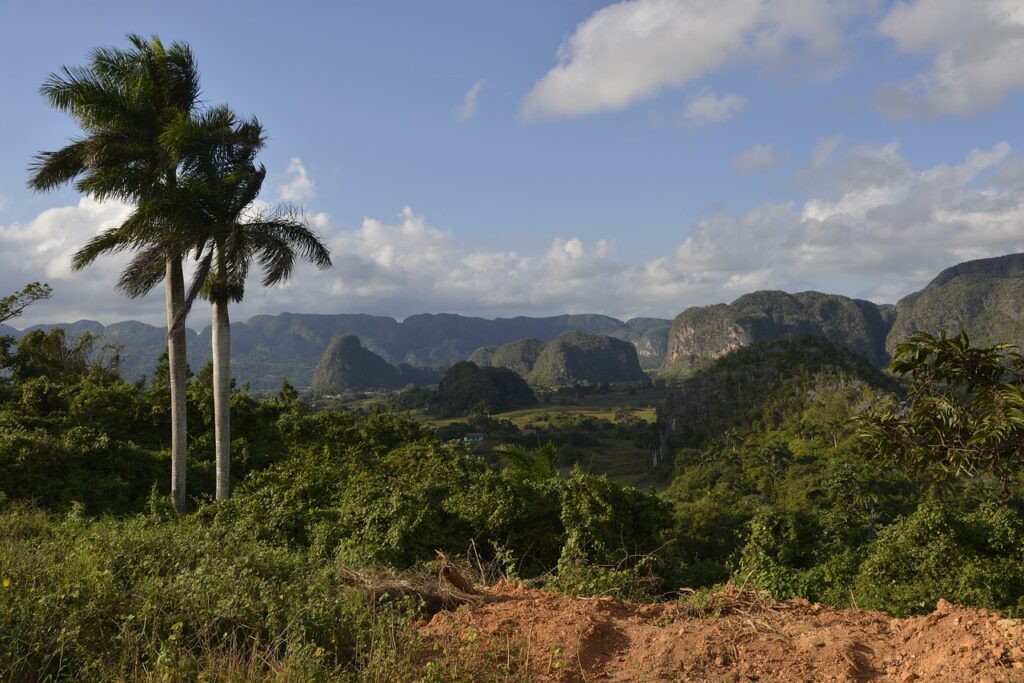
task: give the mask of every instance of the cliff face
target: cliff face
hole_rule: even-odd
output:
[[[666,320],[649,318],[634,318],[626,322],[627,328],[609,333],[609,336],[632,343],[636,349],[637,354],[642,370],[659,370],[664,363],[667,351],[669,333],[671,326],[671,322]]]
[[[886,336],[892,323],[892,315],[887,308],[862,300],[810,291],[791,294],[779,291],[760,291],[742,296],[732,303],[690,308],[677,316],[669,333],[666,359],[663,369],[667,374],[688,375],[711,361],[737,349],[759,341],[766,341],[798,334],[812,334],[822,336],[878,364],[886,364],[888,357],[885,346]]]
[[[975,345],[989,345],[1006,341],[1024,345],[1024,253],[965,262],[944,270],[922,290],[904,297],[896,306],[896,319],[886,341],[887,350],[891,353],[897,345],[918,331],[938,334],[944,330],[953,335],[965,329]]]

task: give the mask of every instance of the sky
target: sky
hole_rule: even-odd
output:
[[[955,262],[1024,250],[1024,4],[1017,0],[629,0],[603,3],[595,0],[267,2],[0,2],[0,295],[37,279],[53,286],[53,300],[36,304],[16,323],[134,319],[163,324],[163,287],[139,300],[125,299],[112,288],[126,258],[111,256],[76,274],[69,271],[70,255],[96,233],[119,224],[132,207],[80,196],[71,188],[38,195],[25,186],[33,154],[58,149],[79,132],[70,116],[50,108],[38,93],[40,84],[63,65],[84,65],[94,46],[125,46],[128,32],[189,43],[200,65],[204,105],[225,104],[262,122],[270,139],[261,159],[269,172],[259,201],[297,203],[332,251],[335,267],[323,272],[300,266],[288,284],[268,289],[253,278],[232,319],[283,312],[364,313],[402,317],[421,312],[449,312],[489,317],[590,312],[612,315],[672,317],[690,306],[727,302],[755,289],[820,290],[891,304]],[[209,308],[199,303],[188,323],[205,327]]]

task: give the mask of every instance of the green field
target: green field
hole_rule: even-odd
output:
[[[543,401],[531,407],[489,415],[496,420],[508,420],[521,428],[543,424],[559,416],[587,416],[617,422],[626,417],[653,423],[657,418],[656,411],[666,395],[666,389],[650,389],[649,390],[630,392],[610,392],[606,394],[567,398],[552,397],[550,401]],[[437,427],[466,420],[462,417],[450,418],[436,418],[419,411],[413,411],[410,415],[426,424]]]
[[[526,438],[526,447],[540,447],[549,437],[559,444],[558,434],[575,418],[589,418],[615,424],[642,422],[652,424],[657,421],[657,407],[662,404],[667,393],[665,389],[622,391],[576,396],[556,395],[542,398],[540,402],[530,407],[487,415],[494,422],[511,422],[517,429],[538,429],[537,442]],[[574,447],[574,453],[582,466],[597,473],[606,475],[618,483],[645,488],[656,484],[650,477],[651,452],[649,448],[639,446],[631,439],[595,434],[592,445]],[[402,413],[433,429],[438,429],[472,421],[468,416],[439,418],[422,410],[410,410]],[[349,400],[328,407],[366,413],[382,403],[378,395]],[[487,456],[509,439],[490,435],[472,446],[473,452]],[[563,474],[568,474],[572,467],[562,467]]]

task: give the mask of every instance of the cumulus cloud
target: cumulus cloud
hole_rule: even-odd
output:
[[[486,84],[486,79],[480,79],[473,84],[466,93],[462,103],[455,111],[455,117],[460,121],[466,121],[474,117],[478,110],[478,98],[481,91]]]
[[[1024,70],[1019,68],[1024,56],[1024,6],[1017,0],[913,0],[897,4],[878,24],[879,34],[895,41],[901,50],[912,55],[933,58],[930,68],[910,81],[886,85],[878,92],[878,101],[884,111],[894,115],[967,115],[991,109],[1003,101],[1008,94],[1024,87]]]
[[[126,255],[103,257],[85,271],[72,273],[70,267],[72,254],[99,232],[117,226],[129,215],[132,207],[118,201],[100,202],[83,197],[76,205],[46,209],[27,223],[0,224],[0,293],[9,293],[32,281],[48,281],[54,288],[54,299],[29,309],[30,313],[52,320],[76,320],[89,317],[122,318],[142,312],[152,320],[152,297],[148,297],[144,304],[126,302],[111,291],[128,259]]]
[[[746,106],[746,98],[730,93],[720,97],[714,93],[706,90],[690,98],[684,110],[684,116],[688,122],[699,125],[723,122],[732,118]]]
[[[337,225],[327,213],[310,213],[309,220],[331,245],[336,268],[322,272],[302,264],[289,284],[268,289],[251,282],[245,301],[233,309],[236,321],[257,313],[296,312],[361,312],[402,317],[419,312],[454,312],[479,316],[545,315],[569,312],[671,316],[689,306],[732,300],[753,289],[824,290],[889,302],[925,284],[941,269],[963,260],[1024,250],[1024,162],[1005,142],[971,152],[958,162],[916,169],[895,142],[854,145],[830,137],[810,155],[807,172],[818,179],[810,196],[763,205],[744,212],[719,211],[687,226],[653,250],[667,255],[640,261],[619,256],[613,242],[566,234],[551,237],[543,248],[526,252],[469,247],[454,230],[433,226],[427,218],[408,206],[390,218],[366,218],[357,226]],[[89,317],[106,322],[129,318],[160,324],[164,318],[161,293],[133,303],[112,291],[124,258],[105,258],[83,273],[68,272],[69,254],[99,230],[115,224],[131,210],[126,206],[83,199],[77,205],[49,209],[25,224],[0,225],[0,291],[13,291],[28,281],[46,279],[55,287],[56,299],[33,308],[23,322],[67,320]],[[198,328],[206,324],[201,309],[192,319]],[[476,226],[459,226],[468,235]]]
[[[742,152],[733,158],[733,167],[742,174],[754,174],[764,172],[777,166],[784,161],[784,155],[780,154],[769,144],[756,144],[749,149]]]
[[[621,109],[638,100],[652,96],[665,87],[680,87],[737,62],[777,64],[791,60],[797,52],[815,57],[814,64],[821,66],[844,45],[842,22],[859,3],[836,0],[629,0],[606,6],[581,23],[557,51],[558,63],[532,87],[523,104],[522,113],[527,118],[580,116],[600,111]]]
[[[1005,143],[972,152],[959,162],[917,170],[902,154],[898,144],[847,145],[832,137],[811,158],[822,183],[813,197],[764,205],[742,213],[720,211],[681,229],[669,256],[637,261],[619,257],[612,242],[568,236],[553,237],[544,249],[529,253],[468,249],[453,232],[433,228],[426,218],[407,208],[393,220],[365,219],[357,230],[328,227],[339,267],[324,275],[308,273],[323,283],[303,285],[329,294],[315,301],[314,310],[372,311],[400,316],[419,311],[450,311],[487,316],[593,311],[617,315],[673,315],[688,306],[730,300],[756,288],[819,289],[890,302],[928,282],[938,271],[958,261],[1024,249],[1024,238],[1016,228],[1024,219],[1024,196],[1018,191],[1024,182],[1024,164]],[[303,298],[289,294],[280,306]]]
[[[291,202],[302,202],[313,198],[316,194],[316,187],[314,182],[310,177],[300,157],[292,157],[286,172],[288,180],[279,187],[279,197],[282,201]]]

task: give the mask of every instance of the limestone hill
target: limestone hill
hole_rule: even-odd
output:
[[[470,358],[480,364],[510,369],[526,379],[533,387],[554,388],[580,383],[587,384],[645,382],[649,379],[641,368],[636,348],[632,343],[609,336],[570,332],[546,343],[536,339],[523,339],[495,348],[479,348]]]
[[[509,369],[497,367],[480,367],[472,362],[464,361],[455,364],[447,371],[439,382],[435,407],[435,412],[443,416],[460,416],[475,412],[500,412],[536,403],[536,398],[532,390],[520,376]]]
[[[437,382],[438,374],[429,369],[412,367],[406,364],[392,365],[377,354],[363,347],[359,339],[351,335],[336,337],[327,348],[314,371],[311,392],[317,394],[335,394],[347,391],[358,391],[370,389],[391,389],[403,387],[409,384],[421,385]]]
[[[937,334],[944,330],[952,334],[967,330],[974,345],[989,345],[1008,340],[1019,345],[1024,344],[1024,254],[1012,254],[1004,256],[965,262],[944,270],[922,290],[904,297],[896,306],[896,320],[885,343],[890,353],[900,343],[919,330]]]
[[[797,334],[811,334],[823,336],[878,364],[885,364],[888,359],[885,347],[886,336],[892,323],[892,308],[862,300],[810,291],[791,294],[780,291],[759,291],[740,297],[732,303],[690,308],[679,315],[673,323],[668,340],[668,350],[664,370],[667,374],[688,375],[709,362],[736,349],[760,341],[767,341]]]

